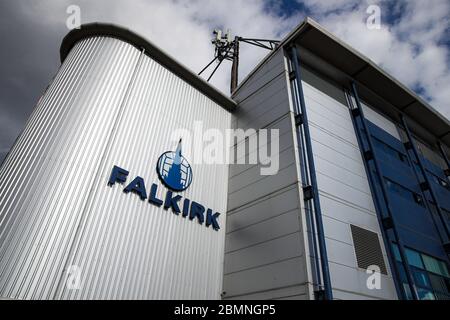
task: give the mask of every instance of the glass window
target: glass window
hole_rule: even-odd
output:
[[[411,249],[405,247],[405,252],[415,285],[418,292],[419,299],[424,300],[432,300],[436,299],[441,300],[450,300],[450,278],[447,264],[443,261]],[[397,245],[393,243],[393,253],[397,262],[397,268],[399,272],[400,279],[399,280],[403,285],[404,292],[410,300],[412,298],[410,292],[404,267],[401,261],[399,250]]]
[[[411,191],[407,188],[401,185],[386,178],[385,177],[386,185],[387,189],[392,192],[397,194],[408,200],[413,200],[418,204],[422,206],[424,206],[423,199],[420,195],[416,193]]]
[[[431,284],[429,279],[428,274],[426,271],[424,271],[417,269],[415,269],[414,267],[413,272],[415,283],[418,286],[427,288],[431,288]]]
[[[390,156],[399,160],[409,166],[409,163],[407,157],[401,152],[400,152],[386,143],[376,138],[373,138],[374,143],[377,148],[381,151]]]
[[[426,270],[433,273],[445,276],[448,276],[448,271],[444,263],[444,266],[441,262],[434,258],[424,254],[422,254],[422,256]]]
[[[419,267],[417,268],[423,269],[425,269],[424,268],[420,254],[417,252],[409,249],[405,249],[405,253],[409,264],[412,266]]]
[[[422,196],[416,193],[413,193],[413,197],[416,203],[422,206],[424,206],[424,204]]]
[[[439,261],[440,268],[441,272],[440,274],[446,277],[450,277],[449,271],[445,262],[441,261]]]
[[[433,292],[427,289],[421,288],[417,288],[417,292],[420,300],[435,300],[435,296],[434,296]]]
[[[446,216],[449,221],[450,219],[450,211],[446,209],[442,208],[441,209]]]
[[[437,300],[450,300],[450,295],[444,294],[437,292],[435,294]]]
[[[397,245],[395,244],[391,245],[393,246],[393,251],[395,259],[399,262],[401,262],[402,261],[400,253]]]
[[[449,189],[450,187],[448,182],[440,178],[438,178],[439,182],[439,184],[443,187],[447,189]]]
[[[448,292],[450,288],[447,288],[447,285],[444,278],[433,274],[430,274],[429,276],[432,289],[439,292]]]
[[[405,270],[402,264],[403,263],[398,262],[397,264],[397,268],[400,276],[400,280],[403,282],[407,283],[408,282],[407,279]]]
[[[405,293],[406,297],[406,299],[411,300],[413,299],[412,294],[410,290],[409,285],[407,283],[403,283],[403,289]]]
[[[430,174],[435,182],[441,186],[447,189],[450,189],[450,187],[449,183],[445,180],[431,173]]]

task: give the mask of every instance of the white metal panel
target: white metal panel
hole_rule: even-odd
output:
[[[237,296],[233,296],[232,300],[262,300],[283,299],[287,299],[304,300],[309,299],[304,285],[295,285],[293,286],[288,286],[283,288],[270,290],[271,291],[263,291],[257,292],[250,294],[246,294]]]
[[[228,194],[228,217],[230,221],[227,227],[224,282],[225,299],[248,298],[248,299],[305,298],[309,293],[307,289],[308,280],[305,263],[307,259],[302,241],[298,181],[296,156],[288,80],[283,49],[279,50],[256,71],[239,89],[234,99],[240,103],[235,113],[235,127],[242,129],[279,129],[280,140],[279,171],[274,175],[264,176],[260,174],[261,165],[230,165],[230,174]],[[252,156],[258,151],[256,147],[248,151]],[[243,139],[238,145],[248,145]]]
[[[90,213],[84,223],[84,228],[70,263],[81,267],[83,271],[83,285],[81,290],[63,290],[64,298],[85,298],[182,299],[220,299],[223,256],[228,168],[226,164],[208,165],[198,165],[191,162],[193,173],[193,182],[189,188],[179,194],[222,213],[219,219],[222,229],[218,232],[192,221],[141,200],[134,194],[123,194],[121,185],[115,185],[111,188],[106,185],[112,166],[117,165],[130,171],[130,180],[138,175],[145,179],[148,191],[151,183],[159,184],[158,197],[163,198],[167,190],[159,182],[156,171],[156,163],[160,153],[176,149],[176,142],[170,141],[170,133],[177,128],[193,129],[194,121],[202,121],[204,129],[215,128],[223,131],[230,126],[230,113],[151,59],[145,56],[125,105],[125,112],[96,184],[93,199],[88,205]]]
[[[269,293],[269,298],[272,290],[278,290],[305,283],[304,272],[300,269],[303,263],[303,258],[294,257],[294,258],[279,261],[266,265],[261,265],[257,267],[239,272],[229,274],[224,276],[224,288],[228,297],[233,298],[237,296],[247,295],[247,296],[253,293],[258,293],[260,294]]]
[[[228,169],[226,165],[196,165],[192,163],[194,178],[192,186],[181,194],[223,214],[219,218],[222,229],[218,232],[141,200],[134,194],[123,194],[121,185],[106,186],[113,165],[118,165],[130,171],[129,181],[137,175],[144,177],[149,190],[151,183],[158,183],[158,196],[163,196],[166,190],[158,180],[156,173],[156,161],[161,153],[177,148],[175,143],[169,141],[171,130],[178,128],[192,129],[194,120],[202,120],[205,128],[211,127],[223,130],[230,126],[230,113],[128,43],[112,38],[94,37],[82,40],[76,44],[66,59],[52,84],[39,103],[25,129],[0,169],[0,296],[15,298],[185,298],[212,299],[220,297],[222,277]],[[73,290],[66,287],[67,269],[76,265],[81,272],[81,288]]]
[[[67,58],[51,85],[37,106],[24,131],[11,151],[0,171],[0,296],[15,298],[53,298],[81,215],[82,209],[111,129],[138,59],[139,51],[128,44],[109,38],[89,38],[78,43]]]
[[[339,291],[348,292],[366,297],[383,298],[395,298],[395,290],[391,276],[383,276],[383,285],[382,290],[371,291],[366,286],[367,273],[357,267],[349,225],[354,224],[376,232],[380,232],[370,188],[348,108],[336,96],[336,90],[330,90],[326,81],[304,69],[308,82],[302,81],[311,132],[312,145],[323,217],[327,248],[333,290],[339,298]],[[381,243],[385,261],[387,261],[383,243]]]

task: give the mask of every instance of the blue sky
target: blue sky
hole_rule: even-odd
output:
[[[277,0],[113,0],[70,0],[52,1],[17,0],[0,2],[0,35],[2,39],[2,49],[0,53],[0,69],[2,73],[0,80],[0,162],[22,129],[35,104],[59,67],[59,46],[64,35],[69,31],[66,26],[68,5],[76,4],[81,8],[81,23],[95,22],[109,22],[125,26],[149,39],[196,73],[213,57],[213,48],[210,41],[213,28],[231,28],[233,34],[248,37],[282,38],[307,16],[312,17],[330,31],[361,52],[427,100],[441,113],[450,118],[450,31],[449,27],[450,0],[303,0],[299,1]],[[245,45],[241,45],[240,79],[244,77],[267,54],[265,50]],[[230,65],[224,62],[210,83],[228,94]],[[366,10],[372,3],[381,7],[381,30],[370,30],[365,26],[368,15]]]

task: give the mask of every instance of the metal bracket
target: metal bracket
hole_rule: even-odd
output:
[[[313,189],[311,185],[310,185],[303,187],[304,201],[308,201],[314,198],[314,194]]]
[[[426,191],[430,189],[430,187],[428,183],[426,182],[422,182],[421,184],[420,182],[420,187],[422,191]]]
[[[299,114],[295,115],[295,125],[297,126],[301,126],[304,122],[303,116],[302,114]]]
[[[314,291],[315,300],[317,300],[321,301],[325,300],[325,290],[321,289]]]
[[[355,117],[360,116],[361,113],[359,108],[355,108],[351,110],[352,115]]]
[[[374,159],[374,156],[372,151],[370,150],[366,151],[364,153],[364,158],[366,161],[370,161],[370,160]]]
[[[295,71],[291,71],[290,73],[289,71],[289,78],[291,81],[296,79]]]
[[[382,219],[382,222],[384,229],[388,230],[393,228],[394,226],[394,225],[393,221],[391,217],[386,217]]]
[[[444,173],[446,176],[446,177],[450,177],[450,169],[446,169],[445,168]]]
[[[446,253],[446,254],[450,255],[450,242],[446,242],[448,243],[443,244],[444,249]]]
[[[412,145],[410,141],[408,141],[404,143],[404,145],[407,150],[412,149],[413,146]]]

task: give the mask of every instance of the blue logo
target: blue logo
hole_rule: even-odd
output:
[[[179,215],[192,221],[197,220],[199,224],[207,227],[211,227],[216,231],[220,230],[219,219],[220,213],[213,210],[197,202],[187,198],[184,198],[179,194],[173,192],[182,191],[188,188],[192,181],[192,170],[190,164],[181,154],[181,139],[177,147],[176,151],[169,151],[162,154],[159,158],[157,164],[157,172],[160,179],[166,187],[170,188],[166,193],[164,198],[158,196],[158,185],[153,182],[148,190],[144,180],[141,176],[137,176],[129,182],[126,181],[130,171],[115,165],[113,167],[107,184],[112,187],[117,183],[126,185],[122,192],[127,193],[133,193],[139,196],[141,200],[166,210],[171,209],[174,214]]]
[[[157,172],[160,179],[165,186],[174,191],[182,191],[188,188],[192,181],[192,170],[190,165],[188,161],[182,156],[181,151],[181,138],[175,151],[168,151],[162,154],[159,158],[157,164]]]

